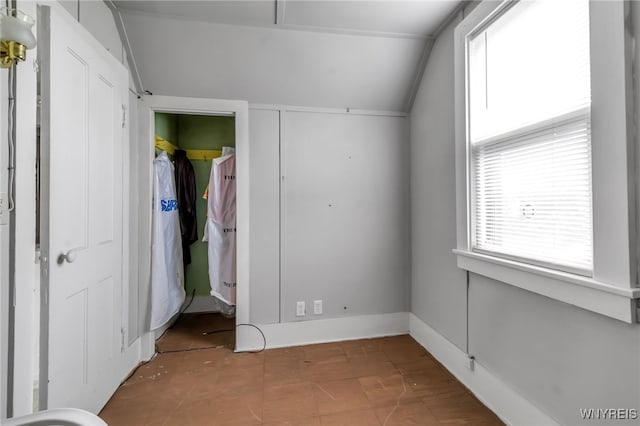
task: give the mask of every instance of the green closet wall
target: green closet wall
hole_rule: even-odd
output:
[[[195,149],[220,150],[224,146],[235,146],[235,117],[186,115],[155,113],[156,134],[182,149]],[[203,233],[207,212],[207,201],[202,196],[208,183],[211,169],[211,161],[191,160],[195,172],[197,201],[196,206],[198,226],[198,240],[190,246],[191,250],[192,262],[185,270],[186,280],[186,290],[189,297],[195,288],[195,295],[210,295],[210,288],[208,274],[208,266],[207,243],[202,242]]]
[[[178,116],[173,114],[161,113],[155,113],[155,133],[162,138],[171,142],[177,145],[178,135]]]

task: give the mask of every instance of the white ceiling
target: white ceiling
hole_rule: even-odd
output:
[[[215,1],[159,0],[114,0],[120,10],[132,51],[139,90],[148,90],[156,94],[246,100],[253,103],[391,111],[408,111],[421,78],[430,42],[426,36],[433,35],[460,2],[449,0],[323,0],[255,0]]]
[[[284,16],[284,24],[326,28],[356,30],[377,33],[406,34],[424,36],[432,34],[446,17],[457,5],[458,1],[426,1],[289,1],[285,3]]]
[[[223,24],[254,26],[277,26],[281,28],[302,29],[332,32],[349,32],[369,35],[425,37],[434,33],[440,24],[455,8],[460,1],[456,0],[322,0],[226,0],[201,1],[179,0],[170,1],[162,0],[114,0],[121,12],[136,12],[172,18]]]

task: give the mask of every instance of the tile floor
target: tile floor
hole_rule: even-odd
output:
[[[202,331],[232,328],[234,322],[215,314],[192,314],[183,316],[158,342],[159,354],[150,362],[138,368],[118,390],[99,415],[111,426],[161,425],[198,426],[246,426],[253,425],[276,426],[390,426],[413,425],[500,425],[504,424],[408,335],[266,350],[256,354],[236,354],[232,352],[234,332],[224,332],[203,337]],[[193,350],[201,347],[214,347],[209,349]]]

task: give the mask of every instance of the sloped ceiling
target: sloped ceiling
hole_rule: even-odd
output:
[[[145,89],[157,94],[235,99],[243,99],[256,103],[398,111],[406,111],[417,77],[421,72],[427,39],[457,6],[458,1],[369,1],[347,0],[315,1],[299,0],[273,1],[115,1],[122,15],[142,84]]]

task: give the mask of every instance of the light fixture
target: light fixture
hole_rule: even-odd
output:
[[[2,8],[0,11],[0,68],[9,68],[15,61],[24,61],[26,58],[26,50],[35,47],[36,41],[31,29],[35,22],[33,18],[17,9],[7,8]]]

